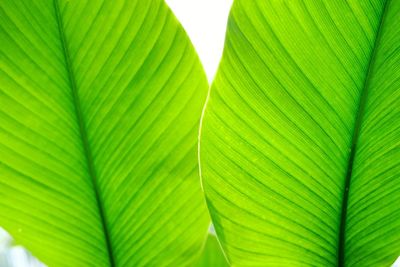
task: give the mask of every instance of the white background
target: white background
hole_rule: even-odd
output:
[[[211,82],[213,78],[222,54],[228,15],[233,0],[165,0],[170,7],[187,32],[199,55],[205,69],[209,81]]]

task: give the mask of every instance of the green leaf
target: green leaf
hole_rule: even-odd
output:
[[[233,266],[390,266],[400,254],[400,30],[400,0],[338,0],[334,1],[304,0],[236,0],[231,11],[223,59],[213,84],[202,121],[200,151],[202,179],[212,219],[225,253]]]
[[[197,165],[197,135],[199,118],[208,87],[204,72],[190,41],[172,13],[163,1],[120,0],[50,1],[2,0],[0,7],[0,224],[21,244],[48,266],[184,266],[198,258],[209,222],[200,186]]]
[[[197,264],[193,265],[196,267],[227,267],[229,266],[227,262],[216,237],[214,234],[209,234],[203,251]]]

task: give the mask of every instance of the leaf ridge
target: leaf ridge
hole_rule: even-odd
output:
[[[387,0],[384,4],[383,10],[376,35],[373,47],[371,52],[370,59],[367,69],[367,73],[365,77],[364,84],[362,89],[358,108],[355,121],[348,164],[345,181],[345,185],[343,195],[339,234],[338,257],[338,266],[340,267],[345,266],[345,253],[346,231],[347,212],[350,187],[354,161],[356,155],[357,145],[360,134],[364,112],[368,96],[368,90],[370,82],[372,76],[371,74],[376,60],[376,56],[382,33],[382,29],[384,24],[390,0]]]
[[[54,5],[57,23],[62,47],[65,61],[65,66],[68,73],[68,77],[69,83],[72,93],[73,104],[75,108],[76,116],[79,127],[80,135],[82,142],[83,149],[87,163],[88,171],[90,177],[92,182],[94,193],[95,191],[96,202],[98,205],[98,209],[102,225],[106,243],[109,258],[110,266],[115,267],[115,262],[113,252],[111,244],[111,240],[108,227],[103,204],[100,197],[99,188],[97,181],[97,177],[93,159],[90,146],[88,139],[86,127],[82,112],[74,75],[71,64],[70,54],[67,46],[59,4],[57,0],[54,0]]]

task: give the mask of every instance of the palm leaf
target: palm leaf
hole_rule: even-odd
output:
[[[390,266],[400,254],[400,13],[400,0],[348,0],[326,1],[236,0],[231,11],[223,58],[214,81],[202,121],[200,151],[202,178],[208,204],[216,231],[229,260],[235,266]]]
[[[23,245],[44,263],[50,266],[185,266],[198,258],[207,230],[208,218],[199,183],[197,167],[197,133],[199,117],[208,86],[205,75],[197,56],[184,31],[163,1],[96,0],[76,1],[61,0],[49,1],[3,0],[0,6],[0,223],[14,238],[16,242]]]

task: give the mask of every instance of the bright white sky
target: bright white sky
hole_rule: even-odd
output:
[[[233,0],[165,0],[170,7],[187,32],[193,43],[200,57],[210,82],[212,81],[222,54],[228,15]]]

